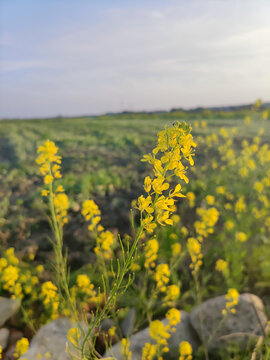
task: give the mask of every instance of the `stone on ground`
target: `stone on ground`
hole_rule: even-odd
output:
[[[187,313],[181,310],[181,322],[176,326],[176,330],[168,341],[170,351],[164,355],[164,359],[178,359],[179,355],[179,345],[181,341],[188,341],[192,346],[195,351],[198,347],[200,343],[198,338],[195,332],[190,324],[189,317]],[[152,342],[149,333],[149,328],[145,328],[145,329],[138,332],[130,337],[130,349],[132,352],[132,360],[141,360],[142,356],[142,349],[146,342]],[[118,360],[122,360],[121,351],[121,343],[116,343],[118,344],[113,345],[111,349],[107,350],[106,354],[103,356],[104,358],[112,356]],[[169,322],[165,319],[161,321],[165,324]]]
[[[192,325],[200,337],[201,341],[205,341],[210,352],[216,353],[218,351],[244,350],[255,343],[260,335],[264,335],[264,330],[267,324],[267,319],[264,311],[264,307],[260,298],[252,294],[245,293],[239,296],[238,304],[235,308],[236,312],[233,314],[229,312],[226,316],[222,315],[222,311],[225,307],[226,301],[225,296],[220,296],[207,301],[193,309],[190,315],[190,320]]]
[[[67,338],[67,334],[70,329],[75,325],[71,323],[69,319],[65,318],[60,318],[50,322],[39,329],[37,333],[32,340],[28,352],[20,359],[35,360],[39,359],[42,360],[71,360],[71,356],[67,350],[67,344],[69,344],[71,350],[75,353],[74,347],[68,342]]]
[[[0,297],[0,326],[1,326],[18,311],[20,306],[20,302],[17,300],[12,299],[3,297]]]

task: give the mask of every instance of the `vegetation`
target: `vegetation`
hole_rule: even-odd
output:
[[[136,310],[135,332],[149,325],[152,343],[145,343],[141,359],[162,359],[168,350],[167,340],[181,319],[179,309],[190,310],[205,299],[225,293],[227,301],[223,316],[236,312],[239,293],[249,291],[261,296],[268,306],[270,280],[269,245],[270,225],[270,124],[267,113],[257,101],[253,108],[228,113],[205,111],[197,113],[174,112],[155,114],[127,114],[91,118],[5,121],[0,122],[1,172],[1,199],[0,220],[1,224],[0,295],[21,299],[21,322],[17,327],[30,329],[32,334],[43,324],[60,316],[68,316],[76,324],[69,333],[71,356],[84,360],[98,358],[111,343],[121,340],[123,358],[130,360],[129,339],[124,336],[120,324],[132,307]],[[179,343],[179,359],[208,358],[207,339],[196,355],[187,342]],[[15,357],[23,356],[28,346],[27,337],[17,343]],[[106,333],[100,327],[101,320],[111,317],[114,324]],[[253,348],[242,354],[236,351],[233,355],[249,359]],[[263,355],[270,352],[264,342],[257,352]],[[167,327],[159,320],[165,316],[168,320]],[[81,324],[81,320],[88,321],[87,330]],[[187,117],[189,125],[180,121]],[[41,176],[37,173],[39,164]]]

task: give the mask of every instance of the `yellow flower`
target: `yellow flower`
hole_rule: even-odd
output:
[[[226,315],[227,311],[230,311],[231,313],[235,313],[235,306],[238,304],[239,294],[237,290],[233,288],[229,288],[227,293],[225,297],[226,299],[226,309],[225,309],[222,311],[223,315]]]
[[[246,211],[246,206],[244,196],[241,196],[238,200],[235,205],[235,212],[237,213],[241,213]]]
[[[170,276],[170,272],[169,267],[167,264],[159,264],[156,269],[156,271],[154,277],[154,278],[157,283],[157,287],[159,291],[164,292],[166,291],[166,285],[168,284]]]
[[[130,271],[137,272],[141,270],[141,266],[138,264],[134,263],[132,264],[130,269],[132,270]]]
[[[84,216],[86,221],[90,220],[93,216],[95,216],[100,215],[100,211],[96,203],[92,200],[85,200],[83,203],[82,207],[82,211],[81,212],[83,216]]]
[[[102,254],[102,256],[106,259],[110,259],[112,254],[112,247],[114,242],[114,238],[113,234],[109,231],[108,230],[100,233],[97,238],[97,246],[95,249],[96,254]]]
[[[153,213],[154,210],[152,206],[152,200],[150,196],[149,195],[146,199],[142,194],[138,199],[138,209],[142,212],[146,211],[148,213]]]
[[[159,320],[155,320],[150,323],[150,330],[149,328],[151,338],[155,340],[158,344],[167,345],[167,343],[166,339],[170,338],[170,335],[166,326]]]
[[[254,184],[253,188],[259,193],[259,194],[263,192],[264,188],[264,186],[262,182],[256,181]]]
[[[225,139],[229,137],[229,134],[227,130],[223,127],[222,127],[219,132],[222,138],[223,137]]]
[[[80,336],[80,332],[78,328],[77,327],[75,328],[70,328],[67,334],[67,338],[71,344],[75,347],[79,345]]]
[[[226,190],[225,186],[218,186],[216,189],[216,193],[219,194],[225,194]]]
[[[144,265],[146,269],[150,268],[155,266],[155,260],[157,259],[157,255],[159,247],[158,241],[154,238],[147,242],[145,249],[145,260]]]
[[[147,232],[152,233],[154,229],[155,229],[157,225],[153,222],[154,219],[152,215],[148,215],[142,222],[142,225]]]
[[[195,194],[193,192],[189,192],[186,194],[186,198],[187,197],[189,201],[189,205],[191,208],[195,206]]]
[[[185,197],[181,192],[181,184],[176,185],[175,189],[169,189],[171,185],[167,181],[174,175],[187,182],[186,172],[186,168],[181,161],[181,159],[188,161],[191,166],[193,165],[193,149],[196,145],[193,140],[191,133],[191,127],[184,123],[175,122],[174,127],[161,131],[158,135],[158,145],[153,149],[152,154],[144,155],[142,161],[146,161],[152,165],[155,177],[152,181],[150,177],[146,177],[144,187],[148,195],[146,198],[142,195],[138,198],[137,204],[137,208],[141,213],[141,224],[147,232],[151,233],[156,226],[156,222],[163,226],[167,224],[173,226],[173,221],[170,217],[172,213],[176,211],[176,207],[174,203],[174,197]],[[170,190],[166,193],[163,193],[167,190]],[[150,194],[151,189],[154,191]],[[148,214],[155,214],[153,216]]]
[[[130,350],[129,351],[130,343],[129,339],[123,338],[121,341],[121,354],[123,359],[127,360],[131,360],[132,354]]]
[[[177,243],[173,244],[172,243],[171,249],[172,247],[172,255],[174,256],[176,256],[180,255],[181,251],[181,244]]]
[[[15,284],[19,277],[19,269],[16,267],[12,265],[10,265],[5,268],[0,276],[1,276],[1,280],[3,283],[3,289],[9,291],[11,294],[15,285]]]
[[[108,331],[108,335],[111,337],[113,337],[115,335],[116,331],[116,326],[111,327]]]
[[[147,193],[149,193],[151,189],[151,178],[148,176],[147,176],[144,181],[144,188]]]
[[[180,343],[179,350],[180,355],[179,360],[191,360],[192,358],[192,347],[189,342],[185,341],[183,341]]]
[[[44,189],[41,191],[41,195],[45,197],[48,196],[49,192],[50,191]]]
[[[202,264],[201,243],[200,245],[199,241],[194,238],[188,238],[187,246],[191,259],[192,263],[190,266],[192,270],[193,268],[193,272],[197,272]]]
[[[61,185],[57,187],[56,192],[64,192],[64,189],[62,185]]]
[[[214,205],[215,201],[215,197],[211,195],[207,195],[205,199],[208,205]]]
[[[165,306],[172,306],[173,302],[179,298],[180,294],[180,290],[179,286],[175,285],[170,285],[169,287],[168,285],[166,292],[166,296],[165,296],[163,301]]]
[[[247,235],[245,233],[241,232],[236,232],[236,241],[242,242],[246,242],[247,240]]]
[[[17,341],[14,354],[15,357],[18,358],[26,353],[29,347],[29,342],[27,338],[24,337]]]
[[[69,205],[69,201],[67,195],[64,193],[57,193],[54,198],[54,203],[56,214],[57,219],[62,225],[66,223],[67,221],[67,212]]]
[[[90,284],[90,280],[88,276],[84,274],[81,274],[77,276],[76,282],[79,288],[84,289],[82,288],[87,288]]]
[[[247,125],[250,125],[251,121],[251,117],[250,116],[246,116],[244,122],[245,120],[245,124]]]
[[[41,287],[41,298],[43,298],[43,301],[44,307],[50,311],[53,319],[57,317],[58,316],[59,300],[59,296],[57,292],[57,287],[50,281],[46,281],[48,282],[43,283]]]
[[[181,315],[180,311],[174,308],[171,308],[166,314],[166,318],[168,319],[170,327],[172,327],[171,331],[174,331],[174,326],[178,324],[179,323],[181,319]]]
[[[14,254],[15,249],[12,247],[10,248],[8,248],[5,252],[5,254],[10,265],[17,265],[19,264],[19,260]]]
[[[164,177],[160,176],[155,179],[154,179],[152,183],[152,187],[155,193],[158,194],[163,194],[161,193],[169,188],[169,184],[168,183],[164,183]]]
[[[0,274],[4,268],[8,265],[8,263],[6,259],[7,258],[0,258]]]
[[[222,272],[227,269],[228,265],[228,263],[226,261],[222,259],[218,259],[216,263],[216,266],[215,267],[217,271]]]
[[[142,351],[142,360],[152,360],[154,357],[156,353],[156,351],[157,345],[154,345],[149,343],[145,343],[145,344]]]
[[[42,265],[38,265],[36,268],[37,271],[40,275],[44,270],[44,266]]]
[[[268,111],[266,110],[262,112],[262,118],[263,120],[267,120],[268,116]]]
[[[232,220],[228,220],[225,222],[225,226],[226,230],[232,230],[234,227],[234,222]]]

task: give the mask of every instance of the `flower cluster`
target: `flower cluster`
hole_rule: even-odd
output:
[[[227,293],[225,297],[226,299],[226,309],[223,309],[222,312],[223,315],[226,315],[229,310],[233,315],[236,312],[235,307],[238,304],[239,294],[237,290],[233,288],[229,288]]]
[[[67,215],[67,211],[69,207],[69,201],[67,196],[64,192],[64,189],[62,185],[58,185],[56,190],[53,185],[54,180],[62,177],[60,172],[61,168],[61,156],[57,155],[58,149],[55,144],[55,143],[47,139],[44,144],[38,148],[37,153],[39,154],[36,160],[37,164],[40,165],[40,171],[44,178],[44,184],[48,186],[42,190],[42,196],[49,196],[52,200],[54,208],[55,216],[58,223],[62,226],[68,221]]]
[[[36,286],[39,281],[38,277],[39,271],[39,267],[32,269],[31,264],[23,264],[16,256],[14,252],[14,248],[10,247],[4,252],[4,256],[0,258],[0,288],[9,293],[14,298],[22,300],[26,298],[31,298],[34,302],[37,298],[37,290]]]
[[[192,358],[192,347],[189,342],[185,341],[183,341],[180,343],[179,350],[180,355],[179,360],[191,360]]]
[[[96,298],[96,291],[94,290],[94,286],[91,282],[90,278],[85,274],[79,274],[76,279],[76,285],[74,285],[71,289],[71,293],[73,298],[78,301],[79,299],[81,305],[84,305],[90,302],[95,302]]]
[[[192,269],[192,273],[195,274],[197,273],[202,264],[202,258],[203,256],[201,252],[201,243],[196,239],[192,237],[190,237],[189,239],[188,237],[187,246],[188,250],[191,260],[190,268]]]
[[[169,285],[166,290],[166,294],[163,300],[163,304],[166,306],[172,306],[179,297],[180,295],[180,290],[179,286],[175,285]]]
[[[163,354],[169,351],[168,344],[168,340],[171,336],[171,334],[176,330],[175,326],[180,322],[181,318],[181,314],[179,310],[172,308],[166,313],[166,317],[168,324],[166,325],[159,320],[155,320],[150,323],[150,329],[149,327],[150,335],[151,339],[155,341],[155,344],[145,343],[143,350],[143,359],[148,360],[152,360],[154,356],[161,360],[163,359],[162,353]]]
[[[121,353],[122,359],[127,360],[131,360],[132,353],[131,352],[129,349],[130,345],[130,343],[129,339],[123,338],[121,341]]]
[[[159,244],[156,238],[153,238],[148,241],[145,247],[145,258],[144,267],[147,269],[156,267],[155,266],[155,260],[157,259],[157,255],[159,247]]]
[[[15,357],[18,358],[25,354],[27,351],[29,347],[29,342],[27,338],[24,337],[17,341],[14,354]]]
[[[154,357],[156,353],[157,345],[155,344],[146,343],[143,348],[142,353],[142,360],[152,360]]]
[[[216,263],[216,266],[215,267],[217,271],[222,272],[226,270],[228,266],[228,265],[227,261],[226,261],[222,259],[218,259]]]
[[[170,272],[168,264],[160,264],[156,267],[156,271],[154,275],[154,278],[157,284],[157,290],[160,292],[165,292],[167,288],[166,287],[170,280]]]
[[[89,231],[93,231],[96,236],[97,245],[94,250],[98,257],[99,255],[106,260],[110,259],[112,255],[112,247],[114,243],[114,237],[111,232],[107,230],[105,231],[103,227],[100,223],[101,218],[100,215],[101,213],[96,203],[92,200],[85,200],[82,206],[82,215],[84,216],[85,220],[90,222],[88,227]]]
[[[50,184],[53,182],[54,178],[56,179],[61,178],[60,167],[61,162],[61,158],[58,154],[57,156],[58,148],[59,147],[56,147],[55,143],[47,139],[43,145],[38,147],[37,153],[39,153],[39,155],[35,162],[39,165],[40,165],[40,171],[41,173],[44,177],[44,183],[46,184]]]
[[[50,281],[46,281],[48,282],[43,283],[41,287],[41,292],[40,296],[43,301],[44,306],[46,310],[50,315],[50,319],[54,319],[58,317],[59,303],[59,299],[58,290],[56,286]]]
[[[196,211],[199,216],[200,216],[200,220],[195,222],[194,224],[196,232],[199,236],[199,240],[203,241],[202,240],[203,237],[207,237],[209,233],[210,234],[214,232],[213,228],[218,220],[219,216],[219,212],[216,208],[212,207],[213,208],[206,209],[202,208],[198,208]]]
[[[142,161],[148,162],[153,168],[154,178],[146,177],[144,183],[144,187],[147,197],[141,195],[138,199],[136,208],[141,212],[141,224],[145,230],[149,233],[153,232],[158,223],[163,226],[166,225],[172,225],[173,221],[170,216],[176,210],[175,203],[175,198],[180,197],[184,197],[180,183],[174,189],[170,189],[170,184],[172,176],[176,176],[187,183],[188,179],[186,175],[187,168],[182,161],[185,160],[192,166],[194,163],[193,159],[194,151],[193,149],[196,145],[193,140],[191,133],[191,128],[184,123],[175,122],[174,127],[161,131],[158,135],[158,144],[153,150],[151,154],[145,155]]]

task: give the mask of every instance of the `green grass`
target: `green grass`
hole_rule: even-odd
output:
[[[248,111],[240,111],[232,113],[194,113],[174,112],[155,114],[124,114],[86,118],[65,118],[30,120],[1,120],[0,125],[0,169],[1,173],[0,184],[1,191],[0,196],[0,218],[3,226],[1,230],[7,234],[7,241],[11,244],[24,245],[23,240],[31,239],[42,223],[44,218],[39,210],[41,206],[40,193],[41,180],[38,167],[35,163],[36,149],[44,140],[49,139],[55,141],[63,158],[63,184],[71,199],[73,208],[85,198],[92,197],[97,201],[104,215],[104,225],[117,229],[121,232],[129,232],[129,217],[130,201],[136,197],[142,190],[142,182],[147,170],[144,163],[140,162],[142,155],[151,150],[156,140],[156,133],[177,119],[182,120],[186,118],[191,125],[196,121],[206,120],[208,125],[206,129],[193,130],[194,137],[218,132],[221,127],[230,127],[234,126],[238,128],[239,137],[253,137],[258,129],[258,121],[253,120],[250,127],[246,127],[243,120]],[[270,122],[268,121],[262,141],[270,138]],[[25,229],[26,237],[19,231],[20,227]],[[79,226],[79,220],[75,219],[74,229]],[[200,148],[198,152],[197,162],[200,161]]]

